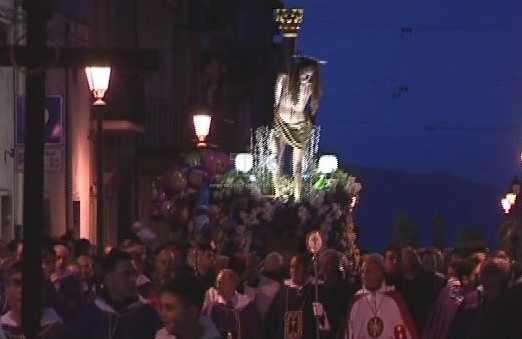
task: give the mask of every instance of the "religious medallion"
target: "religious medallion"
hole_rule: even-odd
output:
[[[379,337],[382,334],[384,330],[384,324],[382,319],[376,316],[373,316],[368,322],[367,327],[367,331],[369,335],[373,338]]]
[[[285,311],[284,326],[284,339],[301,339],[303,334],[303,311]]]

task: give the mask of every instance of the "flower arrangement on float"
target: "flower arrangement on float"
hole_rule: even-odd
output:
[[[185,160],[183,165],[173,167],[160,176],[152,183],[153,193],[153,219],[167,222],[176,236],[187,237],[194,240],[203,239],[213,240],[219,253],[230,256],[239,251],[255,251],[261,254],[274,249],[271,245],[276,242],[284,243],[287,249],[299,250],[304,248],[306,235],[309,231],[320,229],[325,236],[329,247],[344,251],[353,247],[356,237],[351,216],[361,188],[355,177],[339,169],[327,175],[319,172],[317,168],[312,169],[308,182],[310,187],[308,199],[298,203],[292,202],[293,181],[290,176],[283,177],[283,197],[277,199],[264,193],[272,191],[272,187],[266,187],[269,181],[258,180],[254,171],[243,172],[234,170],[229,155],[210,151],[197,158],[193,153]]]

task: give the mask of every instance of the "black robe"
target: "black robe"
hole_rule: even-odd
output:
[[[403,277],[397,282],[396,289],[403,297],[414,320],[418,333],[421,334],[428,317],[431,309],[434,304],[439,293],[441,284],[433,273],[421,270],[414,279],[406,279]]]
[[[340,276],[333,282],[324,286],[324,307],[328,317],[331,328],[326,338],[331,339],[338,338],[339,333],[344,333],[347,309],[353,296],[357,291],[356,287],[350,282]]]
[[[211,308],[210,317],[218,329],[223,339],[247,339],[264,339],[264,335],[261,326],[259,313],[255,304],[251,302],[241,309],[237,309],[221,304],[216,304]]]
[[[285,313],[288,311],[303,311],[303,335],[301,339],[312,339],[316,338],[316,318],[313,313],[313,307],[312,305],[315,301],[315,288],[313,283],[310,282],[300,289],[283,284],[277,295],[275,297],[269,310],[266,315],[264,325],[267,338],[284,338]],[[319,284],[319,302],[322,302],[326,312],[327,307],[324,303],[324,287]],[[321,338],[325,338],[328,332],[320,332]]]

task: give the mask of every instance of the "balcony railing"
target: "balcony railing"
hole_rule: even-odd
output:
[[[123,101],[109,101],[107,104],[107,108],[104,113],[104,120],[121,121],[127,121],[136,124],[140,126],[145,126],[146,122],[147,105],[139,100],[127,100]]]
[[[185,145],[191,136],[187,123],[186,116],[179,114],[176,110],[173,102],[155,102],[147,104],[146,115],[145,132],[142,145],[145,149],[163,149],[167,148],[174,149],[182,149]]]
[[[130,123],[134,126],[139,126],[144,133],[140,139],[140,146],[146,149],[181,149],[190,143],[193,133],[192,126],[186,115],[178,113],[173,102],[168,101],[150,102],[137,102],[140,100],[128,101],[109,101],[104,116],[105,122],[117,121]],[[129,124],[125,124],[121,126],[129,126]]]

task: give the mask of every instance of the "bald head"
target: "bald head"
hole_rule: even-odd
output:
[[[361,277],[363,285],[366,289],[370,291],[374,291],[378,290],[381,286],[384,280],[385,273],[384,264],[384,260],[380,254],[375,253],[367,256],[364,261],[362,265]]]
[[[278,252],[274,251],[269,253],[266,257],[264,262],[264,266],[265,270],[270,271],[276,271],[280,270],[283,265],[283,257]]]
[[[233,270],[228,269],[221,270],[216,279],[216,288],[219,294],[226,300],[228,300],[233,297],[236,291],[239,279],[237,275]]]
[[[76,262],[78,266],[80,280],[88,280],[92,278],[94,273],[93,267],[93,263],[91,257],[84,255],[83,255],[79,257],[78,258]]]

